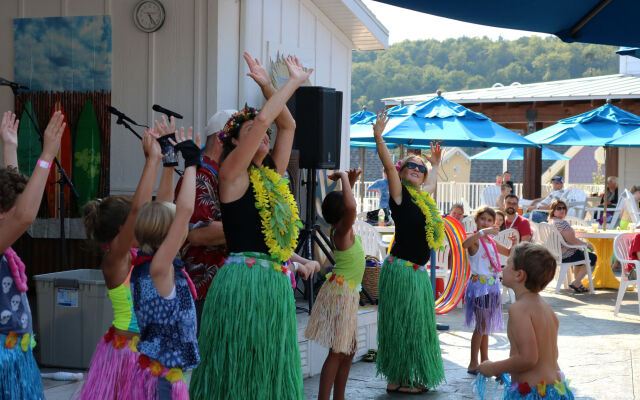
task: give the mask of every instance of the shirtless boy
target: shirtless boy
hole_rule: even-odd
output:
[[[574,395],[568,387],[557,362],[558,356],[557,340],[558,332],[558,320],[554,312],[539,294],[554,277],[556,262],[552,255],[542,246],[524,242],[514,247],[503,272],[503,284],[515,291],[516,302],[509,307],[509,317],[507,330],[511,347],[509,359],[494,362],[485,360],[477,369],[483,376],[498,376],[505,373],[509,373],[514,384],[505,388],[505,399],[526,399],[544,396],[545,400],[561,399],[566,400],[574,399]]]

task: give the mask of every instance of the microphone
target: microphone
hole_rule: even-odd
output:
[[[0,77],[0,86],[8,86],[13,88],[20,89],[29,90],[29,88],[25,86],[5,79]]]
[[[134,121],[128,117],[123,113],[119,111],[115,108],[111,106],[107,106],[108,111],[112,114],[116,116],[120,119],[127,121],[137,126],[141,126]]]
[[[183,116],[177,113],[162,107],[158,104],[154,104],[152,108],[155,111],[167,115],[167,117],[171,117],[172,116],[177,119],[183,119]]]

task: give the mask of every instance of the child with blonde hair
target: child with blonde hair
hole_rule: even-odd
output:
[[[185,138],[184,127],[176,135],[176,142],[172,143],[186,161],[181,190],[174,205],[168,202],[156,201],[145,204],[139,212],[134,225],[134,233],[139,245],[139,254],[135,261],[130,281],[134,309],[140,331],[140,339],[136,345],[140,355],[132,392],[134,399],[161,399],[183,400],[189,398],[188,390],[182,374],[186,371],[195,368],[200,362],[196,333],[195,289],[176,255],[186,237],[189,220],[194,209],[195,193],[195,172],[200,163],[200,144],[197,136],[197,146],[192,140],[192,127]]]
[[[496,213],[491,207],[483,207],[475,212],[475,221],[479,231],[467,236],[463,243],[463,248],[468,249],[471,273],[465,289],[465,325],[469,327],[475,324],[471,342],[471,359],[467,370],[469,374],[477,375],[478,357],[479,352],[482,361],[488,360],[488,334],[501,331],[503,327],[502,312],[502,303],[499,276],[501,269],[499,254],[509,255],[509,249],[494,241],[491,236],[498,233],[498,229],[494,225]],[[515,243],[515,236],[510,237]]]

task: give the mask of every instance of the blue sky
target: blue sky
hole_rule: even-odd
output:
[[[111,91],[111,41],[112,36],[110,16],[87,16],[79,17],[30,18],[14,19],[15,61],[15,80],[19,83],[27,86],[34,91]]]

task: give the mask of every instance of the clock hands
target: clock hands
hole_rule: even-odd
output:
[[[156,21],[152,18],[151,13],[145,13],[147,14],[149,19],[154,26],[156,23]]]

